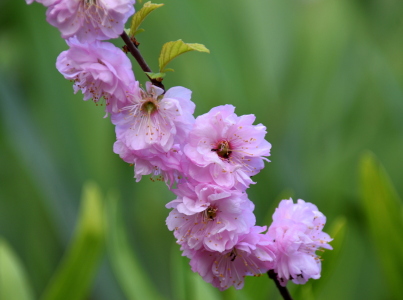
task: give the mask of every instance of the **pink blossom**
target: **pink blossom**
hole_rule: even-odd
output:
[[[170,213],[166,221],[169,230],[174,230],[174,234],[177,239],[179,244],[187,243],[188,247],[197,250],[204,247],[208,250],[215,251],[222,251],[233,248],[238,239],[238,235],[249,233],[251,227],[255,224],[255,217],[253,213],[254,205],[247,197],[246,193],[235,190],[229,190],[215,185],[205,184],[199,184],[195,187],[188,183],[179,185],[177,190],[173,190],[178,196],[177,200],[172,201],[165,206],[168,208],[174,208]]]
[[[276,262],[274,270],[277,275],[280,282],[284,287],[290,278],[297,284],[305,284],[309,278],[319,279],[321,270],[321,259],[315,252],[322,248],[329,249],[333,248],[328,244],[332,239],[325,233],[322,230],[326,222],[326,217],[318,210],[316,206],[299,199],[295,205],[292,199],[281,201],[273,216],[273,221],[267,233],[268,237],[275,241],[274,246],[276,257]]]
[[[181,144],[185,141],[190,130],[194,122],[193,114],[195,107],[194,103],[190,100],[191,95],[191,91],[182,87],[174,87],[170,89],[163,95],[163,90],[147,82],[146,85],[147,90],[138,89],[133,93],[129,99],[130,103],[118,113],[112,116],[112,122],[117,126],[115,128],[117,140],[122,143],[130,150],[147,150],[151,157],[171,150],[174,144]]]
[[[76,36],[80,42],[91,42],[95,40],[104,40],[118,37],[124,30],[124,26],[129,17],[134,14],[134,6],[135,0],[59,0],[50,6],[47,11],[47,21],[52,25],[56,27],[60,30],[62,37],[66,39],[71,37]]]
[[[261,232],[265,231],[267,227],[262,227],[254,226],[248,234],[240,236],[235,246],[231,249],[221,252],[216,251],[212,252],[202,248],[199,250],[194,250],[184,249],[187,247],[182,247],[184,254],[191,259],[190,264],[194,272],[198,272],[203,278],[207,282],[220,289],[221,291],[233,286],[237,289],[243,288],[245,276],[259,276],[270,269],[275,256],[269,247],[271,243]]]
[[[151,175],[151,180],[161,181],[165,181],[170,188],[175,182],[180,182],[183,177],[181,164],[182,152],[178,144],[174,145],[168,152],[153,154],[146,150],[130,150],[125,144],[118,140],[114,145],[114,152],[120,155],[121,158],[126,162],[134,165],[136,182],[140,181],[144,175]]]
[[[224,105],[212,109],[207,113],[198,117],[196,120],[192,130],[189,134],[188,144],[185,145],[184,152],[190,161],[188,175],[192,178],[200,182],[206,182],[213,183],[228,188],[234,187],[241,190],[245,190],[253,181],[249,177],[258,173],[264,166],[263,159],[268,160],[262,156],[269,156],[271,145],[264,139],[266,132],[266,127],[260,124],[256,125],[251,125],[255,120],[255,115],[244,115],[239,117],[234,113],[235,107],[231,105]]]
[[[97,104],[103,96],[105,102],[107,112],[118,112],[120,108],[127,104],[127,98],[129,93],[134,93],[138,86],[133,74],[130,61],[123,51],[112,44],[107,42],[96,41],[92,43],[80,43],[76,38],[72,38],[66,41],[70,49],[61,53],[57,59],[56,66],[60,73],[67,79],[74,80],[74,89],[75,93],[80,89],[84,95],[84,100],[92,99]]]

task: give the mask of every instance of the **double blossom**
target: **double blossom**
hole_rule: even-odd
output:
[[[81,90],[84,95],[84,100],[92,99],[96,103],[104,101],[107,113],[116,113],[123,107],[128,104],[128,96],[132,91],[135,84],[135,80],[129,58],[118,48],[111,43],[105,42],[95,41],[91,43],[81,43],[74,37],[67,40],[66,41],[70,49],[61,53],[57,59],[56,66],[59,71],[66,79],[74,81],[73,87],[75,92]]]
[[[125,23],[134,12],[134,0],[56,0],[49,6],[46,13],[48,22],[60,30],[62,38],[66,39],[75,36],[81,42],[91,42],[95,40],[104,40],[118,37],[123,32]]]
[[[195,187],[188,183],[179,185],[174,192],[178,195],[177,199],[167,204],[166,208],[173,208],[166,221],[169,230],[173,230],[179,244],[184,245],[189,248],[197,250],[204,248],[209,251],[217,251],[221,252],[231,248],[236,244],[239,235],[245,234],[249,233],[251,227],[255,225],[254,204],[248,199],[246,194],[236,190],[229,190],[215,185],[205,184],[199,184],[196,186]]]
[[[170,185],[182,177],[182,146],[194,122],[193,114],[195,106],[191,99],[191,91],[182,87],[173,87],[164,94],[163,90],[147,82],[145,90],[136,87],[129,98],[129,104],[123,108],[117,113],[112,115],[112,122],[115,126],[117,140],[114,146],[114,151],[125,161],[135,165],[135,177],[139,181],[143,175],[150,175],[159,176]]]
[[[204,182],[213,183],[228,188],[235,188],[240,190],[244,190],[252,183],[251,176],[256,175],[264,166],[263,160],[267,160],[264,156],[270,156],[271,144],[264,139],[266,132],[266,127],[260,124],[254,125],[255,115],[244,115],[239,117],[234,113],[235,107],[231,105],[224,105],[212,109],[207,113],[198,117],[196,120],[192,130],[189,134],[188,141],[184,148],[184,152],[190,161],[188,172],[191,177],[200,182]]]

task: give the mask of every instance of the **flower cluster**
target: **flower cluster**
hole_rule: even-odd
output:
[[[134,176],[138,182],[145,175],[150,175],[153,179],[165,181],[168,187],[177,197],[165,206],[172,209],[166,220],[167,228],[172,231],[184,255],[188,257],[193,271],[199,273],[205,280],[221,290],[234,286],[237,290],[243,287],[245,276],[258,276],[271,270],[276,273],[280,282],[285,285],[289,279],[296,283],[304,283],[310,278],[320,278],[321,262],[315,251],[322,248],[329,249],[331,238],[322,230],[327,218],[314,205],[299,199],[295,205],[291,199],[282,201],[273,216],[273,222],[268,228],[256,225],[253,202],[248,198],[247,191],[250,185],[255,183],[251,178],[263,169],[264,163],[270,155],[271,144],[265,139],[266,127],[261,124],[254,125],[255,115],[236,115],[234,105],[217,106],[204,114],[194,118],[195,105],[191,100],[191,91],[183,87],[173,87],[166,91],[148,82],[142,87],[135,78],[130,61],[122,50],[103,40],[119,36],[123,31],[124,24],[133,13],[134,0],[36,0],[48,8],[47,21],[58,28],[70,49],[59,54],[56,67],[65,78],[73,81],[74,92],[82,91],[85,100],[91,99],[96,103],[105,104],[106,113],[115,127],[116,139],[113,150],[126,162],[134,165]]]

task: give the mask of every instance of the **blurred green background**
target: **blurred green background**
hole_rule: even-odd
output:
[[[328,217],[327,232],[342,215],[348,220],[344,238],[341,234],[337,250],[326,252],[323,278],[297,290],[291,282],[290,289],[304,299],[400,299],[401,291],[394,290],[389,278],[402,278],[403,260],[393,255],[403,252],[401,241],[402,231],[398,231],[395,240],[391,238],[392,227],[400,228],[403,212],[400,201],[385,181],[392,203],[383,214],[371,214],[371,196],[379,181],[375,170],[373,184],[361,183],[370,172],[364,162],[360,168],[363,153],[368,149],[384,167],[399,196],[403,194],[403,2],[399,0],[206,0],[202,1],[168,0],[163,7],[152,13],[142,26],[147,31],[138,36],[141,52],[153,70],[157,70],[157,60],[160,49],[165,42],[180,39],[190,43],[201,43],[211,50],[211,54],[189,53],[169,64],[174,70],[164,81],[166,87],[180,85],[191,89],[197,116],[221,104],[234,104],[237,114],[253,114],[268,128],[267,140],[272,143],[271,161],[255,179],[257,183],[248,190],[249,198],[256,203],[257,225],[267,224],[280,199],[292,197],[314,203]],[[163,184],[145,178],[138,184],[133,178],[133,169],[113,153],[114,129],[108,119],[104,119],[104,109],[82,99],[81,93],[73,94],[72,83],[64,79],[55,68],[56,56],[68,48],[57,30],[45,22],[45,7],[37,3],[29,6],[22,0],[0,0],[0,39],[0,235],[18,260],[34,299],[44,294],[71,242],[79,215],[80,199],[85,182],[92,180],[100,186],[101,201],[106,208],[106,245],[87,255],[94,258],[94,282],[89,275],[89,290],[82,299],[147,299],[155,296],[136,296],[138,282],[145,279],[155,286],[154,292],[168,299],[280,299],[267,277],[247,279],[245,290],[219,293],[193,275],[164,223],[168,212],[164,205],[175,197]],[[121,244],[110,238],[114,233],[127,236]],[[142,272],[129,267],[136,256]],[[136,78],[145,83],[145,77],[135,65]],[[0,273],[0,288],[8,274]],[[384,261],[389,252],[392,263]],[[366,162],[374,158],[368,154]],[[115,45],[124,45],[119,39]]]

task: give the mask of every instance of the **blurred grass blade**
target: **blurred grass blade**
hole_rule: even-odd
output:
[[[328,233],[333,240],[330,244],[333,248],[333,250],[327,250],[322,253],[318,253],[322,260],[322,270],[320,279],[314,281],[314,289],[315,295],[318,295],[325,286],[338,265],[340,264],[341,260],[341,255],[343,247],[344,246],[347,227],[347,219],[343,216],[338,216],[330,225],[329,231],[325,225],[324,232]],[[307,299],[303,293],[301,293],[301,299]],[[311,293],[313,292],[311,286]]]
[[[314,297],[312,285],[313,284],[312,279],[306,283],[302,285],[296,285],[295,289],[291,292],[290,292],[295,299],[313,300],[317,299]],[[290,283],[288,286],[289,289],[290,285]]]
[[[190,298],[187,295],[187,286],[189,285],[186,274],[191,272],[190,267],[188,263],[189,259],[182,256],[178,245],[174,243],[174,245],[171,249],[171,274],[172,278],[171,282],[172,286],[173,294],[175,300],[185,300]],[[184,262],[187,261],[187,263]]]
[[[214,287],[209,283],[205,282],[200,275],[196,273],[192,273],[189,282],[191,298],[189,299],[198,300],[203,300],[207,299],[212,300],[220,300],[219,291],[218,289]]]
[[[101,259],[104,248],[105,234],[104,214],[101,196],[98,186],[93,183],[86,183],[84,187],[81,203],[80,216],[73,239],[56,272],[44,293],[42,299],[47,300],[64,299],[69,300],[76,299],[78,300],[87,298],[96,271]]]
[[[0,300],[16,299],[21,300],[29,300],[34,299],[32,290],[27,278],[23,265],[19,259],[8,244],[4,239],[0,238]]]
[[[139,261],[130,247],[126,235],[123,223],[122,214],[119,205],[118,197],[115,195],[108,195],[107,200],[108,226],[108,235],[107,244],[108,252],[112,267],[119,283],[127,299],[132,300],[141,300],[146,299],[159,300],[164,298],[156,292],[156,287],[148,279],[147,274],[141,267]]]
[[[258,276],[245,276],[245,284],[243,290],[236,290],[237,296],[235,299],[246,300],[264,299],[268,299],[268,295],[276,288],[274,282],[268,277],[267,273],[263,273]],[[227,299],[233,299],[235,298],[224,298]],[[279,292],[276,290],[277,294]]]
[[[327,250],[321,254],[322,260],[323,260],[322,265],[322,270],[321,283],[324,284],[326,280],[333,272],[336,267],[339,263],[340,255],[342,251],[345,240],[346,231],[347,227],[347,220],[344,216],[340,216],[335,219],[331,225],[329,231],[324,228],[324,232],[327,232],[333,240],[329,243],[333,248],[333,250]],[[318,285],[316,285],[317,290]]]
[[[260,292],[261,291],[255,290],[257,293],[253,294],[247,293],[244,288],[248,286],[246,284],[243,289],[238,290],[233,287],[231,287],[227,289],[222,292],[220,292],[221,298],[223,300],[256,300],[260,299],[264,300],[268,299],[266,294],[264,298],[259,298]],[[267,281],[265,281],[265,284],[267,284]],[[260,285],[259,289],[262,287]],[[247,278],[249,277],[248,275]]]
[[[362,208],[366,216],[369,231],[374,241],[374,244],[379,255],[380,260],[384,273],[385,282],[389,285],[390,291],[390,295],[396,296],[401,294],[401,285],[403,281],[403,274],[402,270],[403,262],[403,236],[402,203],[397,194],[386,172],[376,159],[372,153],[365,153],[362,157],[360,166],[362,201]]]

